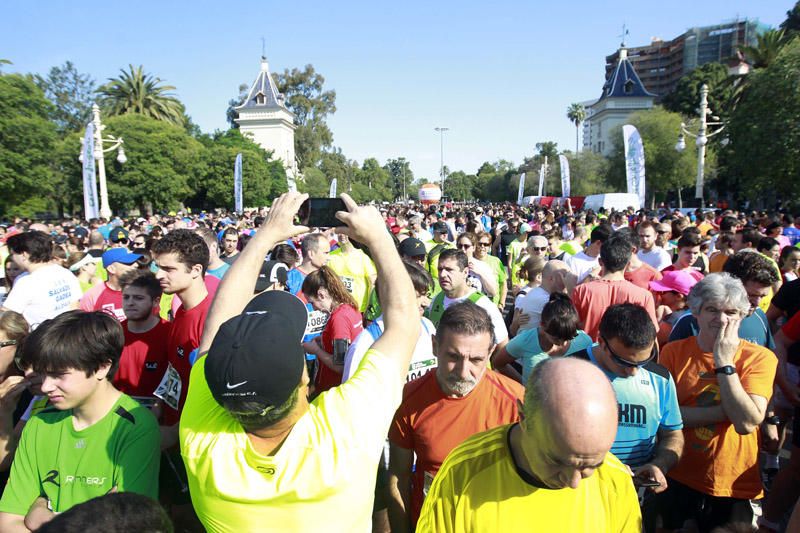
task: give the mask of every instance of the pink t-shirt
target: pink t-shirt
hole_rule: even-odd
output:
[[[644,307],[657,327],[654,300],[650,292],[637,286],[626,280],[610,280],[600,279],[578,285],[573,292],[572,299],[583,325],[583,330],[597,343],[599,336],[599,323],[605,311],[612,305],[626,303],[638,304]]]

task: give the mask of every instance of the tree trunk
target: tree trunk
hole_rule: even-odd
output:
[[[679,186],[677,190],[678,198],[678,207],[681,208],[683,207],[682,200],[681,189]]]
[[[576,149],[575,151],[576,155],[578,154],[579,150],[579,123],[577,123],[576,126]]]

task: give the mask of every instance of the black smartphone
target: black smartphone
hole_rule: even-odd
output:
[[[660,482],[653,480],[647,480],[639,478],[634,478],[634,483],[636,487],[641,487],[645,488],[654,487],[660,487]]]
[[[334,364],[340,365],[344,365],[345,356],[348,350],[351,342],[347,339],[334,339],[333,344],[333,360]]]
[[[308,198],[301,206],[298,212],[298,217],[300,224],[310,227],[328,228],[333,227],[343,226],[343,223],[335,217],[336,211],[346,211],[347,209],[342,199],[338,198]]]

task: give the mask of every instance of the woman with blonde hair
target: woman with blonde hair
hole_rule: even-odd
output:
[[[308,302],[314,309],[328,314],[329,318],[320,336],[302,344],[306,352],[316,356],[321,363],[316,376],[314,394],[319,394],[342,383],[344,365],[344,358],[349,346],[363,329],[362,318],[356,302],[337,275],[328,266],[324,266],[307,275],[301,289]]]

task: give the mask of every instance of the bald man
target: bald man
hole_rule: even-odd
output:
[[[609,451],[616,437],[618,408],[616,398],[608,380],[598,368],[584,361],[570,358],[548,359],[533,369],[526,390],[522,422],[496,428],[471,437],[451,452],[436,476],[426,498],[418,525],[418,531],[457,532],[482,531],[590,531],[641,532],[641,516],[637,498],[629,470]]]

